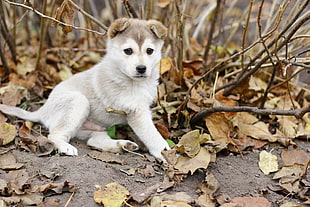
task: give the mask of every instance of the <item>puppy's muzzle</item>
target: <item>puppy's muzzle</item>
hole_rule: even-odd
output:
[[[146,66],[144,65],[139,65],[136,67],[136,71],[140,74],[144,74],[146,71]]]

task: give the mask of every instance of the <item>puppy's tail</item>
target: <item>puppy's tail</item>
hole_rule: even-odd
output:
[[[33,112],[29,112],[20,108],[6,105],[2,104],[0,104],[0,111],[4,113],[5,114],[18,117],[22,119],[34,122],[40,122],[40,119],[38,111]]]

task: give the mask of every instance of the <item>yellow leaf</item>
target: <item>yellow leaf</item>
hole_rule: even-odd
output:
[[[63,65],[61,68],[60,73],[59,71],[59,75],[62,81],[67,79],[71,77],[72,75],[71,69],[67,66]]]
[[[209,152],[209,151],[202,147],[199,152],[196,156],[192,158],[181,156],[179,156],[176,164],[174,167],[184,173],[192,172],[190,173],[193,174],[197,169],[202,168],[206,169],[207,168],[209,164],[211,159],[211,155]]]
[[[123,206],[123,205],[126,200],[128,200],[130,194],[126,188],[115,182],[113,183],[111,183],[107,184],[103,190],[98,186],[97,185],[98,190],[94,193],[94,199],[96,203],[101,204],[106,207],[119,207]]]
[[[0,124],[0,146],[3,145],[5,145],[13,141],[15,138],[17,134],[17,130],[16,130],[15,126],[7,123],[4,123]]]
[[[310,133],[310,122],[306,123],[305,131],[309,131]]]
[[[159,64],[160,68],[160,74],[163,74],[169,71],[173,65],[172,59],[170,58],[165,58],[167,59],[162,59]]]
[[[259,156],[259,167],[266,176],[272,172],[274,172],[278,171],[278,165],[277,156],[273,155],[270,153],[266,151],[262,151]]]

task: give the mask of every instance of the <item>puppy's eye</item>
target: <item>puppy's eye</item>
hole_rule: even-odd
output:
[[[155,49],[149,48],[147,48],[146,53],[149,55],[153,54],[154,50]]]
[[[127,48],[123,50],[126,55],[132,55],[133,53],[133,52],[132,48]]]

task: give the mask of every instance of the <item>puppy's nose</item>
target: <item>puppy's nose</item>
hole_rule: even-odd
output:
[[[146,66],[144,65],[139,65],[136,67],[136,71],[141,74],[145,73],[146,69]]]

